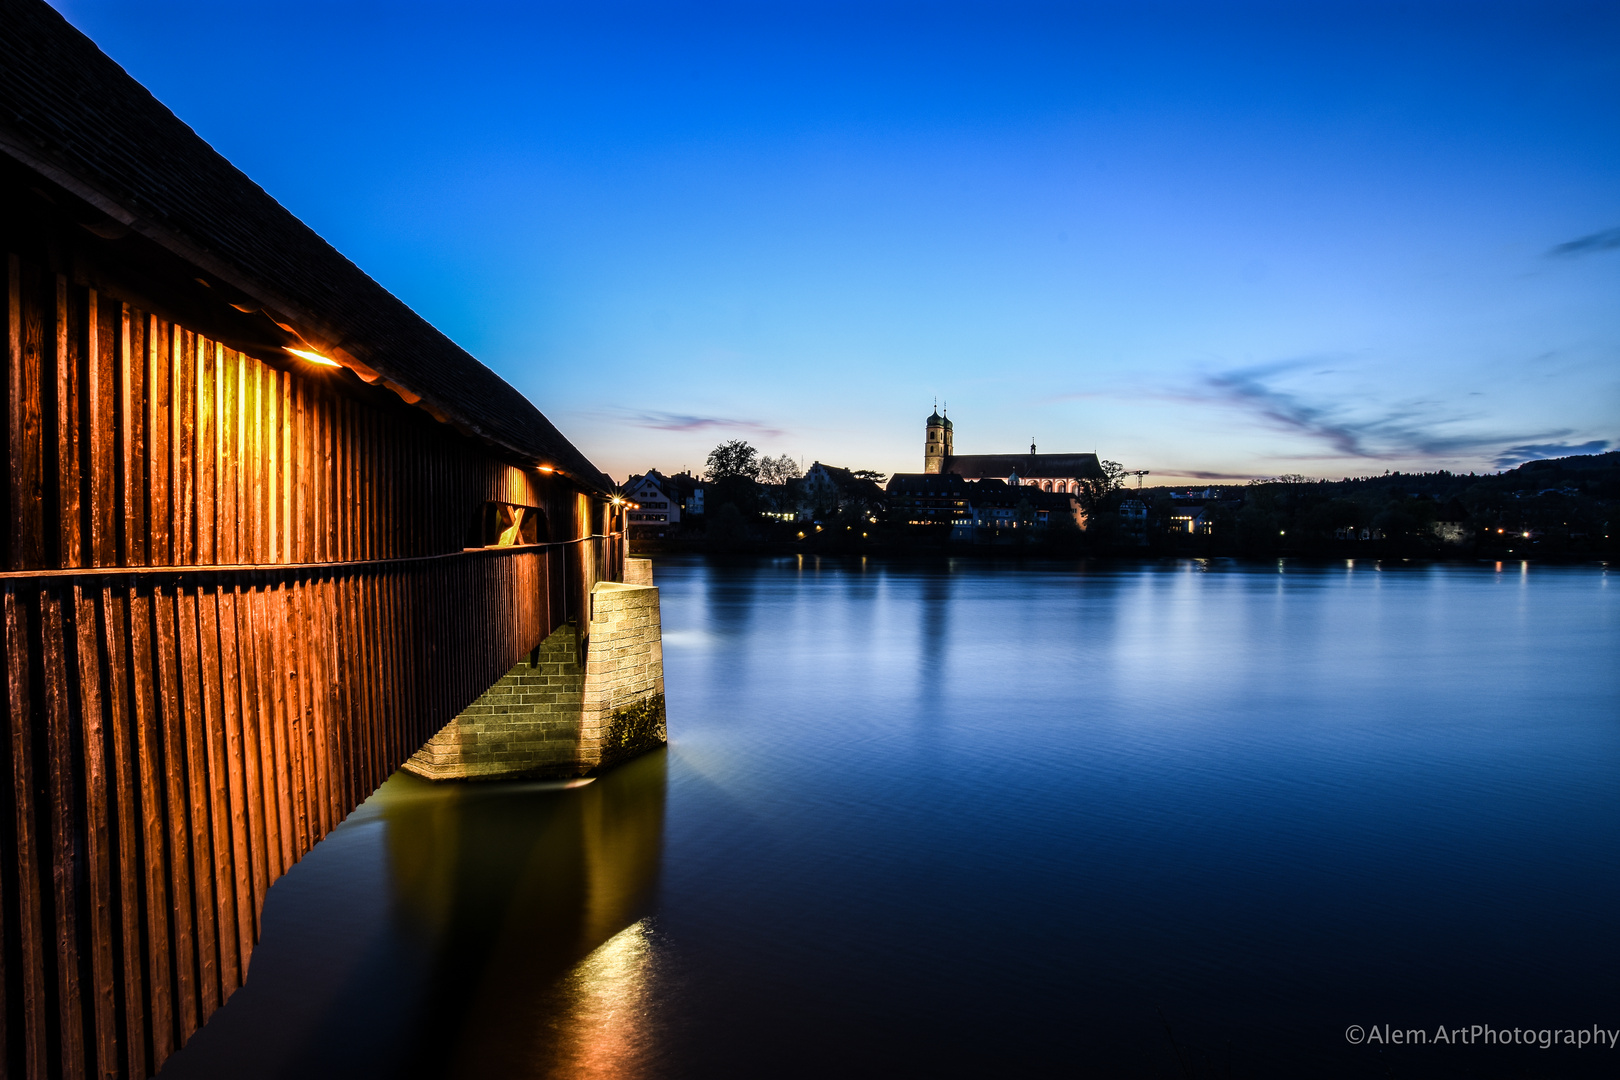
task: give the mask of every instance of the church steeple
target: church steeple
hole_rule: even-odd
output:
[[[945,421],[936,408],[926,421],[925,453],[924,470],[925,474],[937,474],[942,471],[945,452],[944,445]]]
[[[936,406],[926,423],[925,452],[924,473],[937,474],[944,471],[945,462],[953,454],[953,426],[947,415],[942,417],[936,400]]]

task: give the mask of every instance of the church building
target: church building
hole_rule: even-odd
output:
[[[936,410],[926,421],[924,474],[952,474],[967,480],[998,479],[1011,486],[1027,485],[1048,492],[1079,494],[1082,481],[1101,477],[1103,474],[1096,454],[1038,454],[1033,440],[1028,454],[957,455],[953,452],[953,423]]]

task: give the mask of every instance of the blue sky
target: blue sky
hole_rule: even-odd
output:
[[[936,398],[949,403],[960,452],[1092,451],[1163,478],[1363,475],[1393,469],[1495,469],[1531,457],[1620,447],[1620,5],[1592,5],[710,4],[225,4],[60,0],[62,12],[220,151],[365,270],[528,395],[607,472],[698,467],[717,441],[744,437],[765,452],[891,472],[920,470],[924,419]]]

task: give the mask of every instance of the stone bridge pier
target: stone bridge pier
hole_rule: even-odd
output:
[[[583,641],[575,624],[565,623],[426,743],[402,767],[429,780],[559,778],[589,775],[665,743],[666,730],[659,599],[648,559],[627,559],[624,583],[597,582],[590,593],[590,610]]]

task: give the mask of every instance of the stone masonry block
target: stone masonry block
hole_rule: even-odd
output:
[[[625,583],[601,582],[594,587],[584,663],[580,664],[578,631],[572,626],[561,626],[540,645],[535,665],[525,656],[474,703],[430,739],[404,767],[428,779],[490,779],[521,776],[573,776],[603,768],[664,742],[662,655],[657,593],[647,560],[630,560]]]

